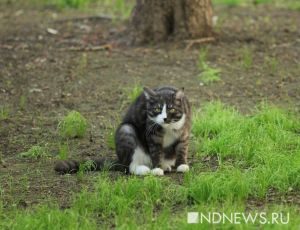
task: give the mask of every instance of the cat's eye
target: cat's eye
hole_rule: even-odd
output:
[[[160,108],[154,108],[154,112],[158,113],[162,110]]]
[[[175,113],[177,111],[173,108],[172,108],[168,111],[171,113]]]

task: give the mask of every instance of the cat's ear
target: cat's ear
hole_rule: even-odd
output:
[[[179,89],[176,93],[176,97],[175,95],[176,99],[182,99],[184,96],[184,88]]]
[[[147,87],[144,87],[144,94],[146,98],[146,99],[150,99],[152,97],[156,96],[156,93],[151,89]]]

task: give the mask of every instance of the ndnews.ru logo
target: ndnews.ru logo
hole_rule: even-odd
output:
[[[252,224],[256,223],[261,224],[288,224],[289,222],[289,213],[274,212],[269,215],[265,212],[250,213],[236,212],[229,213],[215,212],[210,212],[204,213],[200,212],[188,212],[187,217],[187,222],[191,224],[205,223],[216,224],[223,224],[227,223],[236,224]]]

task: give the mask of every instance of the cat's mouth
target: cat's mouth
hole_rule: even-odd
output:
[[[177,122],[171,121],[167,121],[169,122],[164,122],[160,125],[165,128],[171,127]]]

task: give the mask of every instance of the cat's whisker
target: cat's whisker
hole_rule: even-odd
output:
[[[151,124],[146,130],[146,137],[149,137],[151,135],[151,131],[155,128],[157,124],[155,123]]]
[[[156,129],[158,126],[158,124],[157,123],[153,123],[150,128],[148,135],[150,135],[152,130],[153,131],[155,131],[153,133],[155,134]]]

